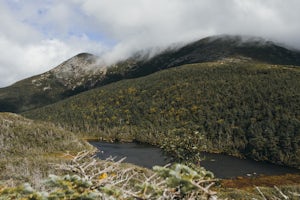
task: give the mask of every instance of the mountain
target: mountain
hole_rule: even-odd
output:
[[[255,61],[237,59],[224,59],[220,61],[190,64],[164,70],[140,78],[124,80],[93,89],[54,104],[24,113],[26,117],[53,122],[86,137],[94,137],[119,141],[136,141],[154,144],[162,147],[177,159],[195,161],[200,151],[219,152],[296,167],[300,168],[300,110],[299,106],[300,98],[300,68],[292,66],[267,64]]]
[[[298,51],[290,50],[284,47],[277,45],[271,41],[267,41],[261,38],[237,36],[223,35],[221,36],[208,37],[186,45],[182,47],[173,49],[168,49],[148,60],[144,60],[138,61],[132,66],[130,71],[126,73],[125,77],[137,77],[149,74],[159,70],[179,66],[185,64],[198,63],[222,60],[228,58],[234,58],[250,60],[271,64],[292,65],[300,66],[300,52]]]
[[[0,111],[20,112],[53,103],[77,93],[83,90],[88,90],[85,88],[92,88],[96,82],[101,79],[101,75],[102,77],[106,70],[97,64],[97,57],[91,54],[83,53],[77,55],[61,64],[55,68],[45,73],[25,79],[5,88],[0,88]]]
[[[146,55],[138,53],[131,57],[110,66],[105,66],[99,63],[97,57],[93,55],[85,53],[80,54],[64,62],[49,72],[20,81],[8,87],[0,89],[0,111],[21,112],[40,107],[53,103],[90,89],[125,79],[135,78],[151,74],[160,70],[171,68],[185,64],[198,63],[230,59],[249,60],[260,62],[273,64],[294,65],[300,65],[300,54],[298,51],[290,50],[269,41],[266,41],[260,38],[254,38],[248,37],[223,35],[205,38],[195,42],[176,48],[170,48],[150,58]]]
[[[72,90],[84,85],[91,87],[94,85],[96,80],[92,77],[101,75],[105,73],[105,69],[100,66],[97,62],[97,57],[91,54],[85,53],[81,53],[66,61],[61,64],[55,68],[44,74],[42,76],[47,77],[53,76],[65,87]],[[44,81],[49,82],[50,81],[44,78],[43,80],[33,80],[37,85]]]
[[[208,37],[195,42],[193,42],[183,46],[175,48],[176,47],[169,48],[158,54],[148,59],[146,55],[138,54],[124,61],[119,62],[116,64],[107,68],[107,72],[103,81],[98,82],[97,85],[100,86],[117,81],[130,78],[135,78],[151,74],[160,70],[171,68],[186,64],[225,60],[234,58],[235,59],[260,62],[272,64],[289,65],[293,65],[300,66],[300,52],[296,50],[292,50],[263,39],[262,38],[241,36],[220,35],[222,36],[218,36]]]

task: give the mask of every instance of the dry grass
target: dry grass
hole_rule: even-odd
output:
[[[222,187],[227,188],[245,189],[246,190],[255,186],[266,187],[273,187],[274,185],[278,186],[293,185],[299,185],[300,183],[300,174],[285,174],[287,175],[267,176],[247,177],[240,177],[233,179],[225,179],[221,181],[221,183]]]
[[[50,123],[33,121],[12,113],[0,113],[0,179],[4,181],[9,185],[14,185],[26,181],[33,183],[35,185],[39,185],[41,180],[46,177],[49,173],[53,173],[55,170],[48,163],[61,163],[66,161],[66,158],[62,158],[63,152],[67,151],[75,153],[83,150],[92,148],[87,142],[80,140],[72,133],[61,128],[57,127]]]

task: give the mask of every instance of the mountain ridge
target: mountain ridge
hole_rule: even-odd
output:
[[[97,61],[99,57],[86,53],[81,53],[65,61],[56,67],[42,74],[21,80],[10,86],[4,88],[0,88],[0,111],[9,112],[16,112],[16,113],[53,103],[72,95],[74,92],[77,93],[84,87],[89,88],[94,87],[96,81],[98,81],[105,73],[105,68],[100,65]]]
[[[22,80],[6,88],[0,88],[0,111],[6,111],[18,113],[57,102],[61,100],[85,91],[111,83],[125,79],[136,78],[154,73],[154,72],[186,64],[225,60],[228,59],[233,59],[248,63],[249,60],[274,64],[300,65],[300,52],[289,50],[287,48],[279,46],[274,43],[259,38],[255,38],[238,36],[221,35],[219,36],[208,37],[188,44],[181,47],[168,49],[150,58],[141,54],[137,54],[127,59],[108,66],[104,65],[97,56],[86,53],[79,54],[69,59],[46,73]]]

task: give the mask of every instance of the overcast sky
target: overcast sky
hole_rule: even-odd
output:
[[[44,72],[54,67],[65,60],[81,52],[88,52],[103,56],[109,61],[128,56],[131,52],[141,49],[158,46],[164,46],[176,43],[188,42],[212,35],[225,34],[238,34],[258,36],[286,44],[292,47],[300,49],[300,0],[295,0],[0,0],[0,87],[8,86],[18,80]]]

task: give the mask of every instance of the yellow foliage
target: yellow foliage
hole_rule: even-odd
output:
[[[103,174],[99,175],[98,179],[100,180],[105,179],[108,177],[107,173],[101,173]]]
[[[198,110],[198,106],[194,105],[193,105],[191,109],[194,113],[195,112]]]
[[[156,108],[152,107],[151,107],[149,111],[151,113],[155,113],[156,112]]]
[[[135,94],[137,91],[137,89],[133,87],[129,87],[127,91],[128,91],[129,94]]]
[[[223,124],[225,120],[223,119],[218,119],[217,122],[219,124]]]

